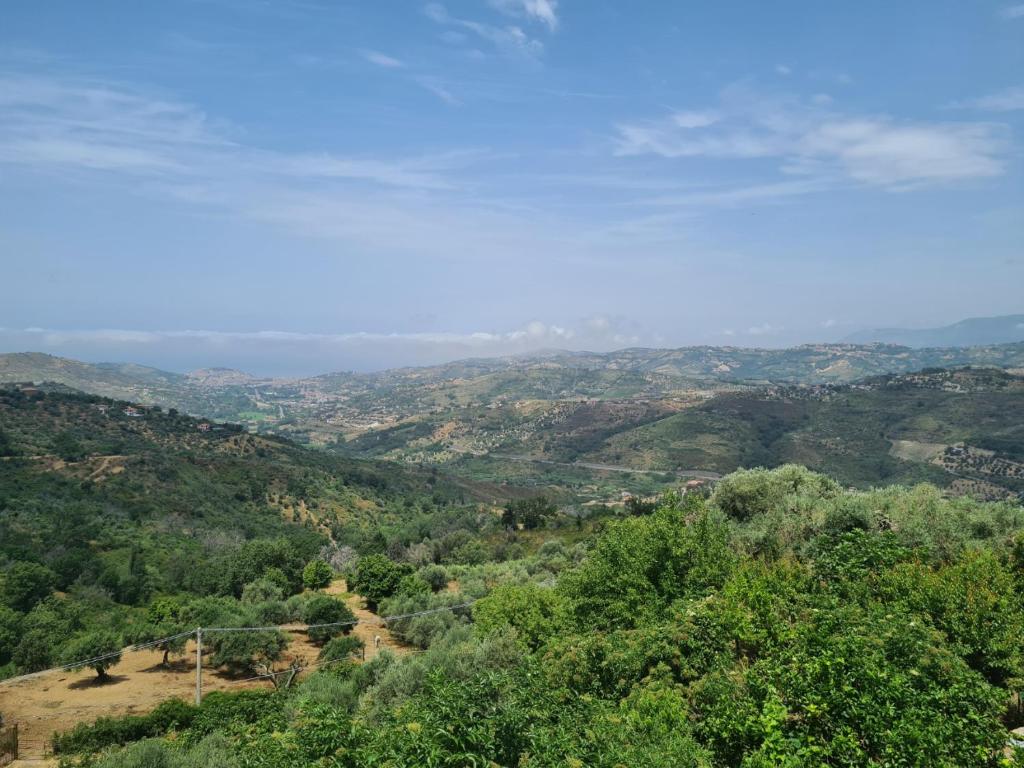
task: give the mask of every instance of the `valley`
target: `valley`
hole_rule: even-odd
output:
[[[654,495],[688,473],[720,475],[742,467],[800,462],[860,488],[890,482],[932,482],[956,492],[968,487],[990,499],[1024,492],[1020,476],[1021,434],[1015,415],[1022,406],[1019,371],[1024,371],[1024,344],[972,348],[916,349],[877,345],[815,345],[787,350],[748,350],[709,347],[678,350],[624,350],[610,354],[552,353],[531,357],[471,360],[424,368],[397,369],[373,374],[331,374],[302,380],[264,380],[220,368],[175,375],[134,366],[91,365],[37,355],[0,355],[0,380],[51,381],[105,396],[123,396],[204,417],[237,422],[253,435],[282,436],[332,454],[437,469],[470,482],[546,490],[568,501],[613,503],[624,493]],[[910,443],[931,443],[942,457],[911,449]],[[976,365],[969,371],[947,373],[945,366]]]

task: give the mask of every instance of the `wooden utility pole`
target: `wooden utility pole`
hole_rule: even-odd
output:
[[[201,704],[202,692],[202,627],[196,628],[196,674],[195,697],[195,703],[197,707]]]

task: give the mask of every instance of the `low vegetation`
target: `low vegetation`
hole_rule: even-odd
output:
[[[1024,757],[1007,749],[1009,729],[1023,725],[1024,645],[1024,509],[1014,503],[947,498],[932,486],[853,491],[798,466],[733,473],[711,494],[666,495],[654,508],[607,519],[576,540],[549,519],[540,529],[549,539],[506,560],[416,567],[413,551],[365,555],[352,567],[354,582],[375,590],[381,613],[393,614],[447,604],[454,609],[407,620],[394,631],[425,651],[399,658],[387,652],[358,664],[358,642],[339,634],[321,652],[333,661],[288,689],[209,695],[201,707],[171,702],[154,713],[83,725],[55,741],[66,763],[107,768],[210,765],[239,766],[635,766],[1010,766]],[[518,527],[498,533],[514,545],[527,544],[537,532]],[[445,578],[457,581],[459,593],[436,589]],[[470,608],[453,607],[476,597]]]

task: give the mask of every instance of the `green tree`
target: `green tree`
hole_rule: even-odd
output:
[[[33,562],[16,562],[2,574],[2,595],[4,603],[15,610],[26,613],[52,592],[57,577],[49,568]]]
[[[151,647],[163,654],[161,664],[165,667],[169,667],[169,658],[171,654],[180,655],[184,653],[189,636],[177,636],[186,630],[180,622],[170,619],[158,622],[146,621],[129,627],[125,635],[125,640],[132,645],[148,644],[158,640],[164,640]]]
[[[0,606],[0,668],[11,660],[21,635],[22,621],[21,615],[7,606]]]
[[[362,557],[357,565],[351,587],[357,592],[364,597],[371,608],[376,608],[380,601],[396,593],[403,577],[412,573],[413,569],[410,565],[403,563],[397,563],[383,555],[375,554]]]
[[[559,591],[568,598],[582,627],[595,628],[635,627],[663,617],[674,601],[705,596],[724,583],[731,572],[735,559],[727,526],[703,509],[703,502],[695,497],[687,497],[684,508],[665,506],[649,516],[628,518],[611,523],[595,544],[590,554],[579,569],[565,574],[558,584]]]
[[[743,521],[765,514],[779,506],[788,495],[799,494],[817,499],[833,498],[841,492],[840,487],[835,481],[797,465],[786,465],[773,470],[759,468],[734,472],[719,480],[711,498],[713,504],[731,518]]]
[[[323,560],[318,558],[311,561],[304,567],[302,575],[303,585],[308,589],[316,590],[325,588],[329,585],[333,577],[333,571],[328,563]]]
[[[228,561],[226,572],[227,589],[235,595],[240,596],[245,585],[267,575],[270,568],[278,569],[283,575],[286,582],[285,589],[290,593],[298,590],[301,586],[302,561],[294,545],[286,539],[255,539],[244,544]]]
[[[121,659],[122,638],[111,630],[93,630],[78,636],[66,643],[61,650],[60,657],[61,664],[71,671],[88,668],[94,669],[99,680],[104,681],[110,678],[106,671],[119,663]]]
[[[326,595],[318,594],[309,599],[304,605],[302,616],[304,622],[309,625],[339,624],[335,626],[311,626],[308,631],[308,636],[312,642],[321,644],[337,635],[349,633],[354,626],[355,617],[353,613],[344,602]]]
[[[47,669],[54,663],[53,635],[44,629],[34,628],[26,631],[21,637],[12,655],[12,660],[17,670],[22,674],[40,671]]]
[[[542,587],[533,583],[520,585],[506,584],[497,587],[485,597],[478,600],[473,606],[474,627],[477,633],[484,635],[510,628],[514,628],[520,641],[532,650],[536,650],[565,625],[565,608],[563,599],[552,589]]]
[[[443,566],[437,565],[427,565],[417,571],[417,575],[427,583],[433,592],[438,592],[446,588],[448,583],[448,575],[446,570]]]
[[[267,577],[263,577],[245,585],[242,592],[241,601],[244,603],[253,604],[262,603],[270,601],[279,601],[283,599],[283,591],[279,585]]]
[[[288,644],[287,639],[284,634],[278,631],[241,631],[218,633],[210,637],[214,652],[211,658],[211,664],[216,667],[224,667],[232,674],[238,675],[258,671],[269,671],[272,663],[280,658]]]
[[[6,457],[18,455],[13,441],[10,437],[7,432],[0,428],[0,457]]]
[[[514,529],[521,524],[523,528],[529,530],[538,528],[550,517],[558,511],[555,506],[546,496],[539,496],[528,499],[511,500],[506,505],[502,514],[502,523],[506,528]]]

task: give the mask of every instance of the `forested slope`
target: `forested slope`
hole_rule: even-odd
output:
[[[852,492],[798,467],[737,473],[722,480],[712,497],[667,498],[655,512],[609,523],[593,538],[570,549],[555,540],[521,560],[450,569],[479,596],[470,616],[417,627],[425,653],[398,658],[385,654],[367,664],[345,662],[320,670],[289,690],[210,696],[200,708],[177,704],[148,719],[113,721],[82,729],[58,743],[63,752],[103,768],[210,765],[297,768],[301,766],[584,766],[652,768],[663,766],[949,766],[986,768],[1019,765],[1024,753],[1009,748],[1010,730],[1024,723],[1019,694],[1024,686],[1024,541],[1020,506],[945,499],[930,486]],[[423,605],[428,598],[405,592],[393,605]]]

